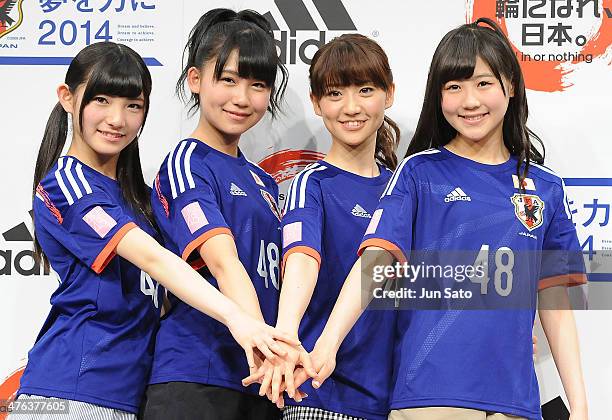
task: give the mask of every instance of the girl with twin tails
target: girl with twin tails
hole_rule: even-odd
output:
[[[277,207],[278,188],[273,178],[247,159],[238,147],[241,136],[262,119],[267,110],[276,115],[287,81],[287,72],[278,59],[272,32],[268,23],[261,15],[249,10],[237,12],[226,9],[214,9],[203,15],[191,31],[185,51],[187,58],[176,92],[183,94],[185,81],[191,92],[192,109],[199,109],[198,125],[187,139],[181,140],[165,159],[156,178],[151,201],[154,215],[167,247],[186,261],[204,277],[201,281],[215,286],[252,316],[270,325],[276,322],[280,282],[280,213]],[[144,419],[271,419],[280,417],[280,411],[266,399],[258,396],[256,387],[245,388],[240,381],[261,366],[265,358],[272,358],[269,350],[245,361],[243,352],[226,328],[212,317],[199,312],[180,296],[170,294],[171,309],[163,319],[156,340],[154,361],[144,412]],[[278,349],[279,343],[267,338],[264,343],[283,356],[288,350]],[[288,345],[299,344],[296,339]]]
[[[321,117],[332,139],[332,145],[324,160],[310,165],[294,178],[289,188],[282,221],[283,233],[283,286],[280,299],[277,328],[291,335],[298,335],[317,370],[322,368],[320,335],[351,266],[361,240],[381,196],[397,164],[395,150],[400,138],[399,127],[384,113],[393,103],[395,87],[387,56],[377,43],[360,34],[348,34],[336,38],[322,47],[314,56],[310,68],[310,91],[315,113]],[[396,311],[371,311],[361,317],[338,349],[338,363],[333,376],[318,389],[306,384],[300,389],[309,396],[302,402],[299,394],[295,400],[288,400],[283,419],[385,419],[388,414],[388,397],[390,392]],[[287,383],[289,398],[295,398],[293,369],[301,364],[305,352],[284,345],[288,353],[283,362],[263,373],[261,395],[271,385],[271,400],[283,405],[281,382]]]
[[[250,359],[254,349],[272,358],[271,350],[284,351],[274,342],[275,337],[296,344],[295,340],[253,318],[199,276],[188,264],[160,245],[151,207],[149,189],[144,182],[139,157],[139,137],[148,114],[152,78],[141,56],[124,45],[108,42],[90,45],[77,54],[69,66],[64,83],[57,88],[58,101],[49,118],[36,164],[33,188],[33,205],[36,254],[50,264],[59,277],[60,284],[51,298],[51,310],[29,355],[17,397],[21,401],[48,399],[65,399],[66,414],[51,414],[49,418],[74,419],[136,419],[152,363],[154,338],[160,314],[163,291],[158,282],[192,306],[225,324]],[[72,135],[66,155],[61,156],[68,132]],[[34,413],[19,415],[19,419],[48,417]]]
[[[538,311],[570,405],[572,420],[588,419],[577,334],[572,312],[567,309],[567,287],[585,283],[584,266],[562,179],[543,165],[543,156],[534,145],[541,142],[526,126],[528,112],[524,82],[518,62],[506,37],[493,21],[483,18],[450,31],[439,44],[432,59],[420,120],[406,155],[385,189],[358,251],[379,252],[371,258],[375,265],[408,260],[417,252],[428,253],[471,252],[470,262],[486,268],[476,287],[482,301],[501,305],[511,301],[518,306],[484,310],[421,310],[400,312],[398,322],[398,342],[394,370],[395,383],[390,397],[391,419],[535,419],[541,419],[538,386],[532,358],[531,334],[535,316],[535,301],[554,299],[559,306]],[[366,265],[363,255],[351,270],[330,317],[317,343],[328,354],[317,356],[317,365],[326,360],[314,381],[321,382],[333,371],[338,346],[362,313],[360,296],[362,264]],[[527,293],[527,302],[507,300]]]

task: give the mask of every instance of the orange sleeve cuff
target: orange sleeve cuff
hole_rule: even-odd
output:
[[[94,261],[91,267],[93,271],[97,274],[101,273],[116,254],[115,250],[117,246],[126,233],[138,226],[133,222],[129,222],[126,224],[117,231],[98,255]]]
[[[281,263],[281,273],[285,274],[284,273],[285,264],[287,259],[291,254],[296,253],[302,253],[309,256],[313,258],[317,261],[319,270],[321,263],[321,257],[318,251],[313,248],[306,246],[297,246],[292,248],[286,252]]]
[[[587,278],[586,274],[582,273],[575,273],[571,274],[567,274],[545,278],[540,280],[538,286],[538,290],[542,290],[550,287],[561,286],[565,286],[570,287],[582,285],[587,283]]]
[[[230,229],[225,227],[220,227],[218,228],[214,228],[202,234],[190,242],[185,248],[181,256],[182,259],[186,261],[195,249],[196,249],[204,243],[209,239],[215,236],[222,234],[227,234],[233,238],[233,236]],[[205,263],[199,258],[190,263],[194,269],[198,269],[204,267]]]
[[[366,239],[359,247],[358,254],[360,257],[365,249],[366,248],[371,246],[383,248],[389,252],[401,263],[406,263],[407,259],[403,252],[396,245],[389,241],[383,239],[377,238]]]

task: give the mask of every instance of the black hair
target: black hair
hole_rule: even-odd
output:
[[[312,59],[309,72],[311,93],[317,99],[321,99],[331,87],[341,87],[371,83],[388,93],[393,87],[393,77],[387,56],[379,44],[367,37],[359,34],[345,34],[332,40],[319,49]],[[390,169],[395,169],[397,165],[397,157],[395,153],[400,139],[400,129],[393,120],[385,115],[383,123],[377,131],[375,153],[375,158]]]
[[[423,104],[417,127],[407,151],[406,156],[431,148],[438,148],[448,144],[458,133],[447,121],[442,113],[441,106],[442,88],[448,81],[469,79],[473,74],[479,56],[489,67],[499,82],[505,95],[510,93],[506,92],[502,79],[502,75],[511,83],[513,91],[503,122],[503,140],[510,153],[518,158],[517,173],[521,181],[526,177],[531,161],[540,164],[544,163],[545,149],[540,138],[527,127],[528,109],[524,80],[518,60],[508,40],[498,25],[489,18],[479,18],[475,22],[463,25],[448,32],[440,42],[435,51],[429,71]],[[541,151],[535,145],[540,145]]]
[[[199,95],[194,93],[187,97],[184,86],[190,67],[201,69],[210,60],[216,59],[214,74],[216,81],[220,78],[228,58],[234,50],[238,51],[238,75],[243,78],[250,78],[263,81],[271,88],[270,103],[268,110],[274,117],[279,109],[287,85],[288,73],[278,56],[272,30],[267,20],[260,14],[252,10],[243,10],[238,12],[223,8],[217,8],[209,11],[203,15],[192,29],[183,53],[184,59],[184,64],[182,72],[176,85],[176,94],[187,104],[192,103],[190,111],[197,109],[200,103]],[[276,86],[277,71],[281,74],[280,84]]]
[[[75,129],[82,127],[84,108],[98,95],[104,95],[131,98],[137,98],[142,94],[144,98],[144,117],[141,129],[135,139],[120,152],[117,164],[117,178],[125,201],[136,212],[142,214],[151,225],[155,226],[150,200],[149,190],[144,180],[139,155],[138,138],[142,131],[149,109],[152,80],[148,69],[142,58],[132,49],[124,45],[111,42],[103,42],[89,45],[78,53],[69,65],[64,82],[74,95],[78,87],[84,84],[83,94],[78,115],[78,126],[73,122]],[[33,185],[33,200],[38,185],[57,161],[64,147],[68,131],[68,115],[60,103],[56,103],[47,122],[43,139],[40,146],[36,163]],[[49,264],[34,234],[35,258],[44,260],[45,265]]]

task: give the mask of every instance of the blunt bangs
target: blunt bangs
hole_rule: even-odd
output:
[[[474,73],[477,57],[481,58],[489,67],[500,84],[504,93],[506,92],[501,76],[505,76],[510,81],[514,80],[512,63],[504,59],[500,51],[507,48],[492,29],[481,26],[470,26],[466,25],[450,32],[442,41],[435,55],[431,70],[437,75],[437,83],[440,93],[445,83],[454,80],[460,81],[471,78]]]
[[[144,63],[136,61],[131,57],[124,55],[119,56],[114,54],[110,54],[101,58],[100,62],[93,67],[89,75],[88,80],[83,96],[83,103],[88,103],[97,95],[103,94],[105,95],[130,98],[136,98],[142,94],[145,98],[146,103],[151,90],[151,78],[149,72]]]
[[[333,47],[324,47],[317,52],[319,56],[313,59],[313,65],[310,72],[311,93],[317,98],[321,98],[331,88],[371,83],[387,92],[393,82],[388,61],[377,49],[364,47],[361,43],[336,39]]]
[[[221,24],[216,28],[221,34],[229,33],[218,49],[214,75],[216,79],[220,78],[229,57],[235,49],[238,54],[238,73],[240,77],[264,81],[271,88],[275,86],[278,64],[278,59],[275,45],[272,37],[262,29],[252,23],[241,21],[234,21]]]

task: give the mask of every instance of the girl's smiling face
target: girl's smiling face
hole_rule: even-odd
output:
[[[338,141],[353,147],[358,146],[367,141],[375,141],[377,131],[383,123],[385,112],[393,103],[393,92],[388,93],[371,83],[360,85],[354,85],[343,87],[330,87],[320,99],[311,96],[315,113],[323,118],[324,124],[332,136],[333,141]]]
[[[481,58],[477,57],[473,74],[469,79],[448,81],[442,88],[442,97],[441,106],[443,115],[448,122],[457,132],[457,137],[470,142],[481,142],[485,141],[503,142],[503,123],[510,99],[513,95],[512,84],[502,75],[503,87],[490,68]]]

